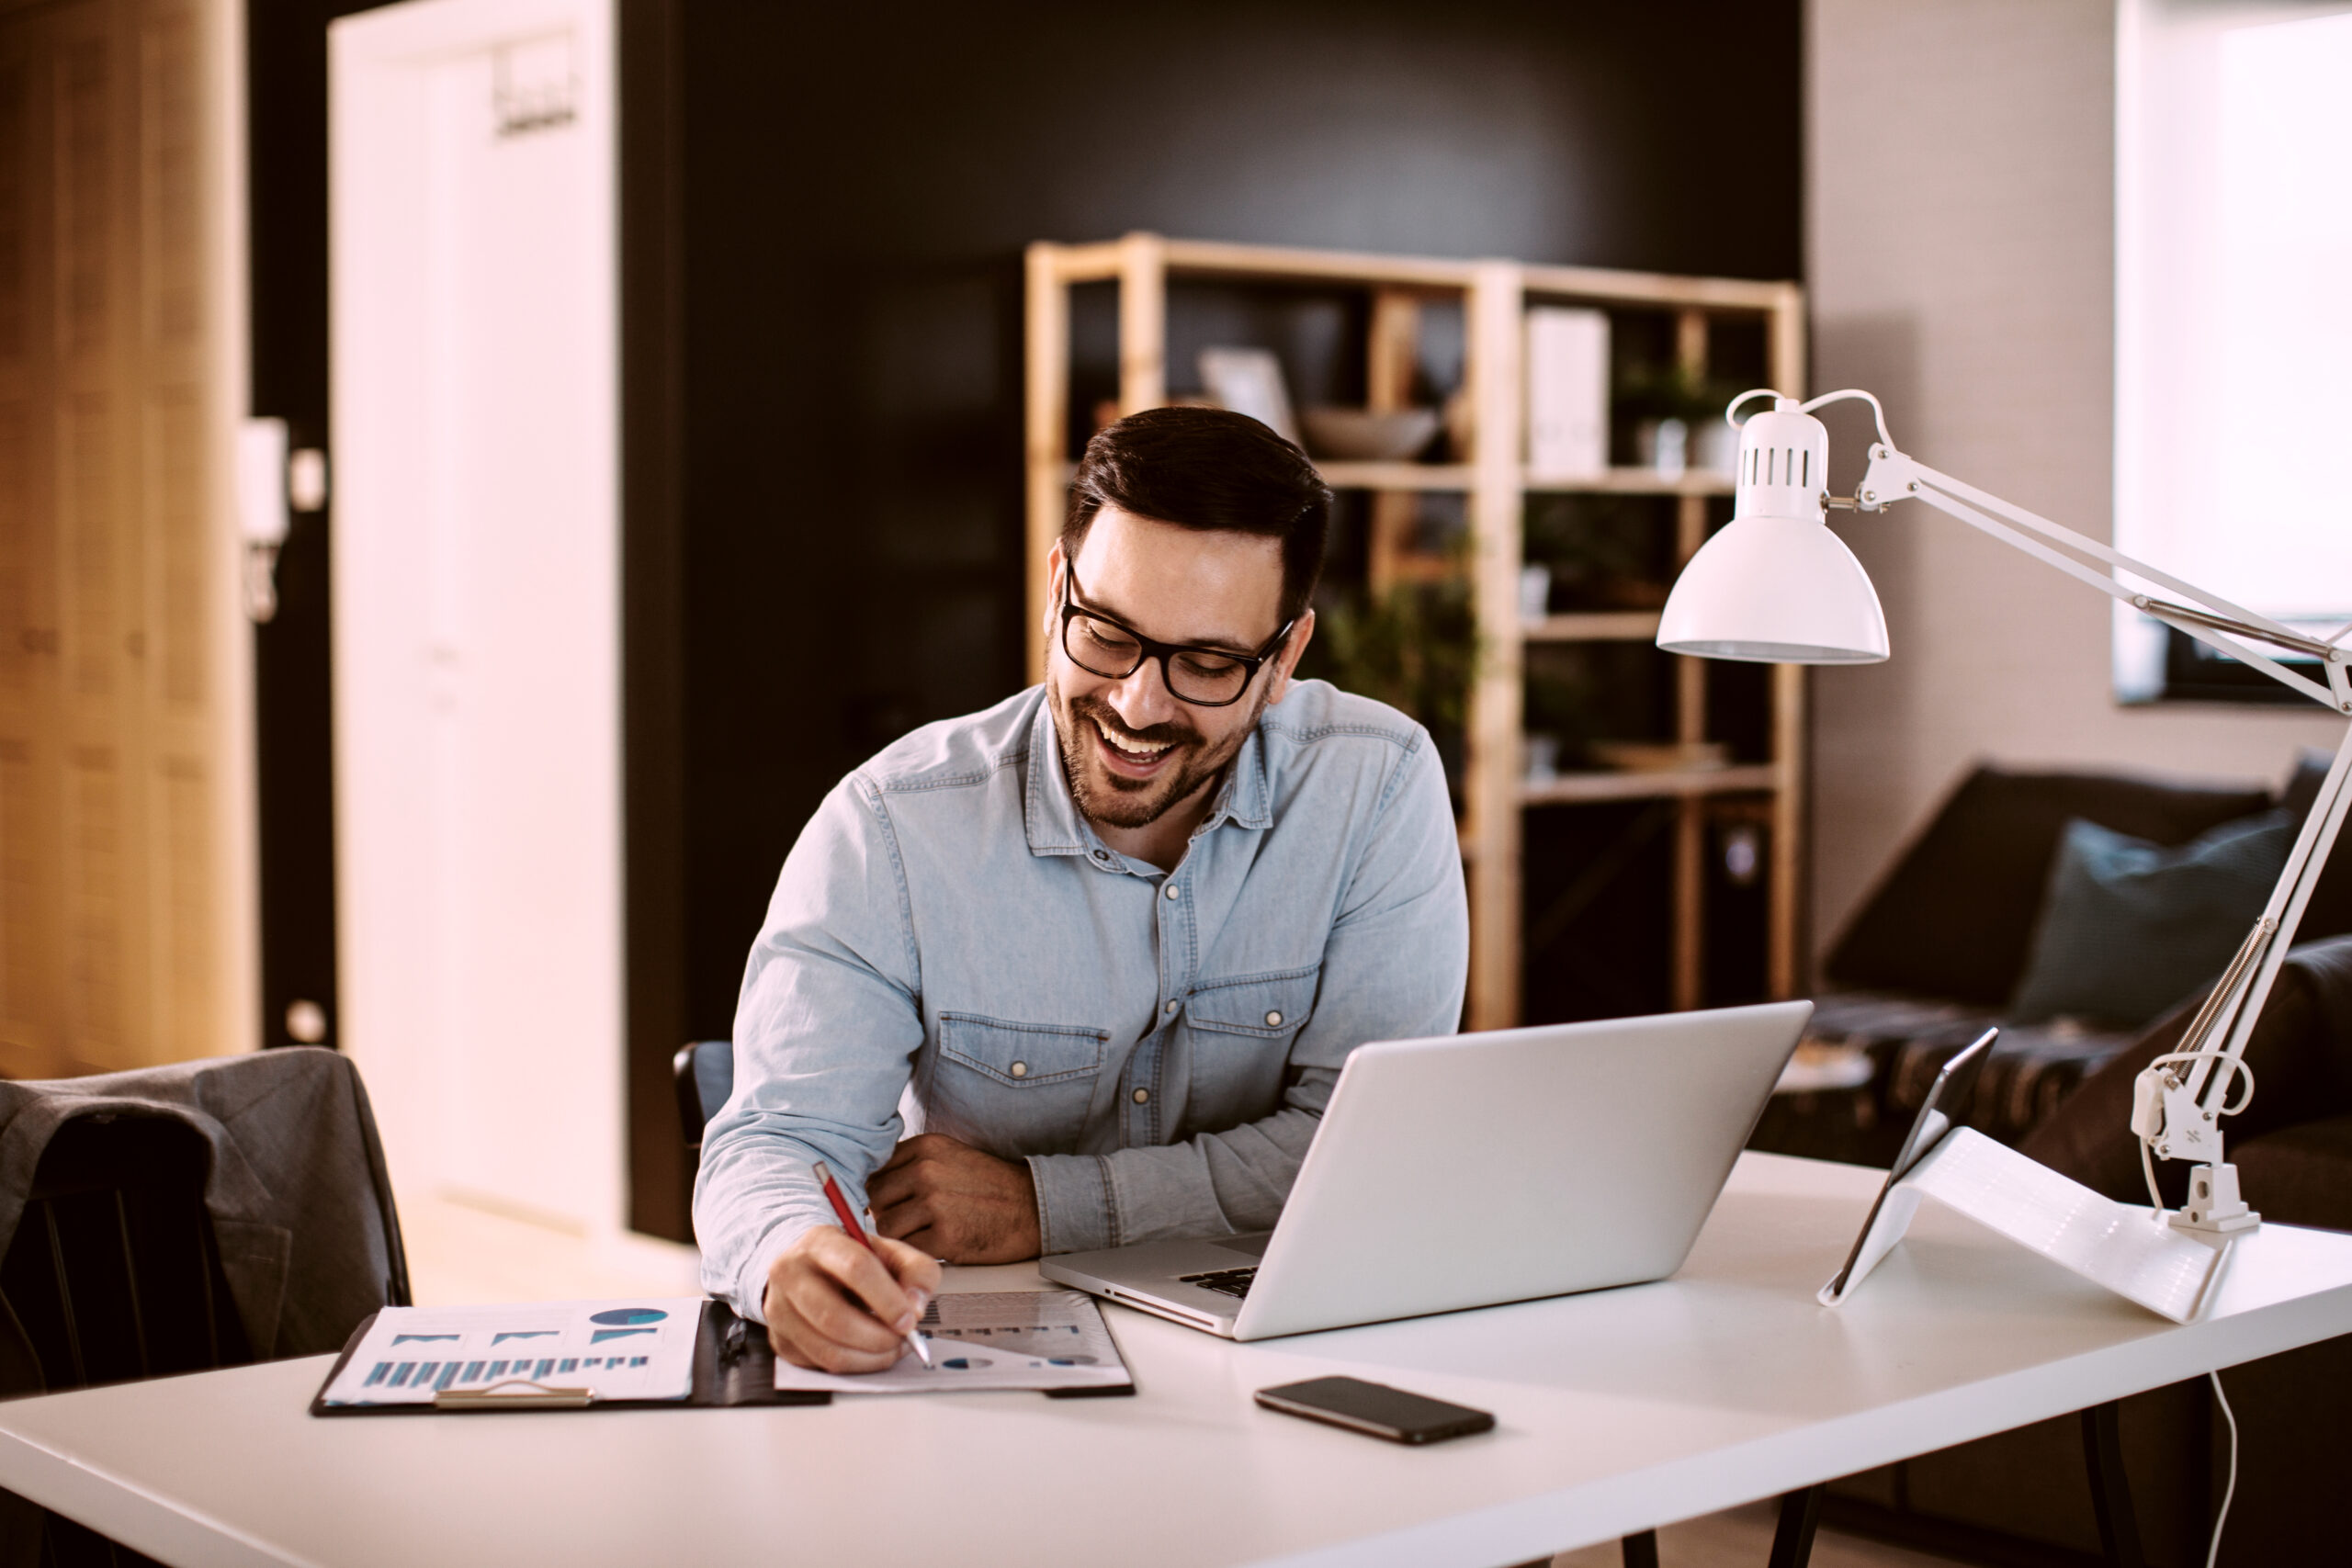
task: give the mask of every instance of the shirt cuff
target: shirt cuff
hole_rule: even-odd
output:
[[[1036,1195],[1042,1254],[1050,1255],[1094,1250],[1115,1246],[1117,1230],[1107,1163],[1096,1156],[1026,1156]]]
[[[764,1292],[774,1262],[794,1244],[809,1224],[787,1219],[770,1229],[751,1250],[747,1265],[735,1285],[740,1296],[733,1304],[738,1316],[764,1325]]]

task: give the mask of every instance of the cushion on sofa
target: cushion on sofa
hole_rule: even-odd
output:
[[[1889,993],[1847,992],[1821,995],[1808,1026],[1807,1038],[1861,1048],[1874,1062],[1872,1110],[1884,1131],[1889,1158],[1945,1062],[1993,1024],[2003,1026],[1962,1117],[1966,1123],[2007,1144],[2015,1144],[2048,1116],[2077,1086],[2133,1041],[2131,1032],[2099,1032],[2067,1023],[2041,1026],[2005,1025],[1996,1010]]]
[[[2276,886],[2297,825],[2285,810],[2276,810],[2221,824],[2183,845],[2168,849],[2078,819],[2067,823],[2024,975],[2007,1013],[2023,1024],[2067,1016],[2141,1029],[2192,991],[2209,988],[2245,941]]]
[[[2028,773],[1980,766],[1959,787],[1862,907],[1825,962],[1826,976],[1846,987],[1907,992],[1998,1008],[2012,996],[2023,969],[2052,863],[2067,820],[2077,818],[2163,846],[2178,845],[2223,822],[2267,810],[2273,803],[2265,791],[2182,784],[2112,774]]]
[[[2241,1191],[2259,1197],[2258,1211],[2269,1221],[2352,1231],[2352,1114],[2305,1122],[2237,1144],[2229,1153],[2239,1168]]]
[[[2233,1156],[2299,1124],[2352,1115],[2352,935],[2295,947],[2288,955],[2244,1054],[2256,1077],[2256,1094],[2246,1111],[2222,1122],[2225,1147]],[[2137,1141],[2128,1131],[2134,1079],[2150,1060],[2175,1048],[2202,998],[2192,997],[2150,1028],[2131,1047],[2114,1057],[2018,1145],[2021,1153],[2115,1200],[2145,1202]],[[2167,1203],[2178,1204],[2185,1196],[2188,1167],[2176,1160],[2156,1167]],[[2267,1200],[2241,1169],[2241,1189],[2254,1208],[2267,1212]],[[2352,1188],[2352,1165],[2337,1179]]]

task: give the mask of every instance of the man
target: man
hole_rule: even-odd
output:
[[[735,1024],[736,1092],[707,1130],[695,1201],[706,1285],[767,1325],[777,1354],[795,1363],[852,1372],[890,1365],[948,1262],[1001,1262],[1162,1237],[1259,1231],[1274,1224],[1349,1050],[1364,1041],[1450,1032],[1457,1024],[1466,973],[1467,909],[1442,770],[1427,733],[1390,707],[1291,676],[1308,638],[1331,497],[1302,454],[1254,421],[1219,411],[1162,408],[1128,417],[1094,436],[1078,469],[1067,526],[1052,555],[1046,682],[979,714],[915,730],[831,791],[790,852],[749,963]],[[872,1208],[880,1238],[871,1253],[837,1228],[809,1169],[821,1158]]]

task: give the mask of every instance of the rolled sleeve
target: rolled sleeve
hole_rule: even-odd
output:
[[[821,1158],[832,1168],[855,1208],[864,1206],[865,1181],[893,1151],[903,1127],[898,1107],[923,1034],[903,876],[882,802],[852,776],[830,794],[787,858],[747,967],[734,1024],[734,1092],[706,1131],[693,1205],[704,1285],[744,1316],[760,1320],[767,1270],[803,1232],[835,1220],[810,1169]]]
[[[1035,1187],[1042,1253],[1050,1255],[1093,1250],[1116,1245],[1113,1218],[1114,1211],[1110,1175],[1103,1157],[1085,1155],[1028,1156],[1025,1161]]]

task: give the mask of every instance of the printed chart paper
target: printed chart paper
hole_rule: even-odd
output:
[[[438,1393],[531,1393],[526,1383],[563,1390],[587,1389],[599,1400],[684,1400],[691,1391],[694,1349],[703,1304],[698,1297],[383,1309],[323,1396],[327,1405],[431,1404]]]
[[[928,1369],[910,1351],[883,1372],[834,1375],[776,1362],[774,1385],[780,1391],[828,1391],[845,1393],[901,1393],[967,1391],[1124,1387],[1133,1381],[1093,1300],[1079,1291],[945,1293],[931,1303],[917,1330],[927,1337],[933,1365]]]

